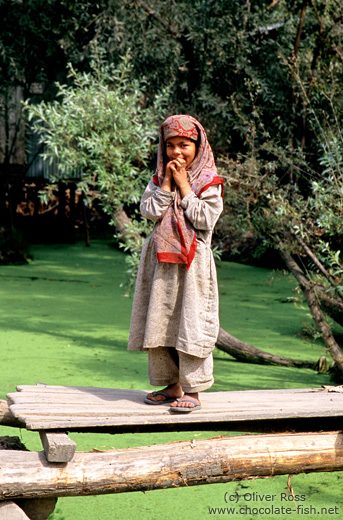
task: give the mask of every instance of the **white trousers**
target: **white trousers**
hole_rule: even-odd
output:
[[[148,371],[150,384],[154,386],[166,386],[180,382],[182,388],[185,393],[195,393],[203,391],[211,387],[214,381],[213,376],[213,361],[212,352],[207,358],[201,358],[178,351],[172,347],[155,347],[148,349]]]

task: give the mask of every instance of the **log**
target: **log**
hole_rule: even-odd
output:
[[[276,355],[263,351],[255,347],[236,338],[224,330],[220,328],[216,344],[217,348],[227,353],[239,361],[251,363],[278,366],[284,366],[302,368],[307,368],[315,370],[318,366],[319,361],[315,362],[301,360],[297,360]]]
[[[0,501],[16,498],[55,497],[68,496],[95,495],[133,491],[143,491],[176,487],[225,482],[278,475],[343,470],[343,434],[339,432],[325,433],[266,435],[253,435],[230,437],[217,437],[205,440],[196,440],[144,447],[93,453],[77,452],[69,464],[48,463],[43,453],[8,451],[0,452]]]
[[[132,220],[127,214],[120,206],[119,208],[118,208],[114,211],[113,216],[113,221],[115,222],[116,230],[116,231],[122,235],[124,239],[127,237],[129,227],[132,222]],[[140,237],[138,235],[137,240],[140,240]]]
[[[0,502],[0,520],[48,520],[49,517],[54,511],[57,500],[56,498],[45,498],[41,499],[37,499],[19,500],[19,504],[12,501],[8,501]]]

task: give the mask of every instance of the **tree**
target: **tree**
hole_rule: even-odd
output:
[[[189,112],[201,119],[209,134],[210,140],[216,150],[233,154],[246,151],[245,136],[248,129],[236,116],[237,107],[246,115],[253,112],[255,101],[262,109],[260,114],[266,131],[285,147],[305,146],[316,155],[317,140],[306,119],[306,100],[296,85],[295,74],[299,73],[312,102],[325,109],[328,103],[316,95],[317,85],[323,91],[330,88],[332,75],[338,89],[342,79],[340,36],[342,25],[339,0],[297,0],[293,2],[234,2],[206,0],[170,0],[167,10],[163,0],[105,0],[81,2],[61,0],[28,0],[24,2],[4,0],[0,9],[5,28],[0,37],[2,52],[0,60],[0,77],[3,85],[24,85],[24,98],[33,97],[32,84],[42,82],[44,99],[54,99],[56,81],[66,82],[68,61],[77,71],[89,71],[94,41],[105,50],[107,62],[119,66],[120,58],[130,50],[134,77],[146,79],[145,95],[148,102],[167,85],[171,85],[169,104],[171,112]],[[251,100],[251,88],[258,92],[258,99]],[[291,180],[296,174],[290,167],[288,175]]]
[[[257,128],[264,129],[256,110],[254,119],[249,120],[250,129],[250,151],[248,155],[237,160],[226,159],[225,164],[229,172],[228,181],[232,189],[228,191],[226,202],[234,215],[237,230],[250,230],[264,237],[265,243],[278,251],[289,271],[293,274],[302,290],[319,333],[334,360],[336,368],[341,378],[343,371],[343,353],[333,334],[331,325],[324,314],[328,315],[339,324],[343,324],[343,266],[341,258],[343,173],[343,135],[339,124],[341,105],[332,97],[331,114],[327,114],[328,123],[331,119],[335,124],[322,126],[316,110],[306,96],[309,109],[307,117],[314,131],[318,131],[322,147],[317,171],[313,170],[303,150],[285,150],[270,140],[258,148],[255,143]],[[286,171],[290,164],[296,169],[300,178],[306,176],[306,191],[293,184],[283,182],[280,171]]]
[[[77,172],[80,180],[76,184],[83,194],[86,203],[91,204],[94,197],[98,197],[104,210],[109,216],[110,223],[116,227],[125,248],[130,248],[133,262],[132,266],[135,270],[143,238],[148,231],[147,223],[136,218],[135,210],[145,187],[151,176],[150,167],[152,144],[157,138],[158,120],[164,110],[166,91],[156,98],[150,107],[143,107],[144,86],[130,75],[131,69],[128,57],[124,59],[118,68],[108,66],[104,61],[101,51],[95,49],[90,73],[78,73],[70,66],[69,78],[71,85],[57,84],[58,93],[57,100],[51,102],[43,101],[39,104],[30,104],[28,100],[25,105],[28,117],[46,150],[43,155],[46,160],[58,159],[60,170],[54,180],[67,179]],[[130,215],[126,215],[124,208]]]

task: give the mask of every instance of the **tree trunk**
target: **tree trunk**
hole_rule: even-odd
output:
[[[128,230],[128,226],[131,224],[132,220],[122,208],[117,208],[114,212],[112,217],[115,224],[116,230],[123,238],[125,241],[125,239],[129,234]],[[139,240],[140,236],[136,238]]]
[[[222,329],[220,328],[216,346],[219,349],[226,352],[239,361],[260,364],[279,366],[286,366],[291,367],[317,369],[319,361],[315,362],[298,360],[293,359],[271,354],[267,352],[263,351],[236,338]]]
[[[317,298],[318,298],[321,309],[330,317],[337,323],[343,327],[343,303],[329,296],[324,292],[315,287],[314,289]]]
[[[305,19],[307,4],[308,4],[308,0],[303,0],[301,10],[296,39],[295,41],[293,53],[294,53],[295,59],[297,59],[303,28],[304,23]]]
[[[329,326],[325,320],[324,316],[319,304],[315,291],[307,277],[293,258],[288,252],[281,248],[279,252],[284,261],[288,269],[294,276],[297,280],[301,289],[303,292],[310,310],[312,316],[327,348],[331,355],[339,372],[343,375],[343,353],[336,341]]]
[[[93,453],[77,452],[69,464],[47,463],[43,453],[39,452],[29,452],[7,451],[0,452],[0,499],[93,495],[134,491],[141,491],[213,483],[220,483],[251,478],[316,471],[334,471],[343,470],[343,434],[338,432],[312,434],[254,435],[215,438],[204,440],[196,440],[144,447]]]
[[[90,227],[89,222],[88,209],[85,200],[83,196],[83,207],[84,225],[85,239],[85,243],[86,247],[90,247]]]

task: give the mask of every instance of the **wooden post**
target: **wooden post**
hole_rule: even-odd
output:
[[[134,491],[139,491],[241,480],[253,477],[265,477],[283,474],[296,474],[306,472],[343,470],[343,434],[339,432],[324,433],[268,435],[253,435],[216,438],[110,451],[106,452],[88,453],[76,452],[72,461],[66,464],[56,463],[48,463],[43,453],[33,452],[7,451],[0,452],[0,500],[23,498],[93,495]]]
[[[67,433],[61,432],[52,432],[40,431],[40,436],[46,457],[49,462],[67,462],[71,461],[74,455],[76,448],[76,443],[68,437]]]

